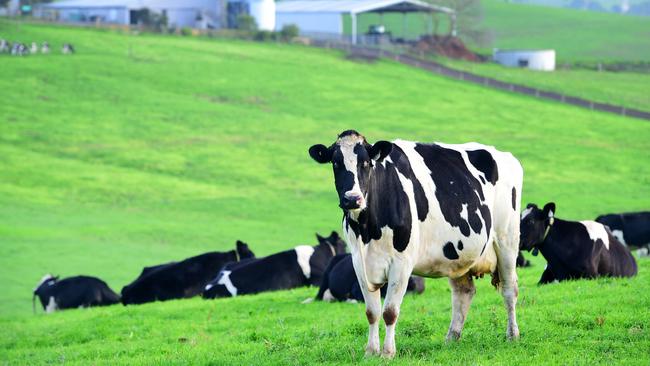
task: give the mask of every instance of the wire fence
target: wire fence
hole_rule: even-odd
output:
[[[334,42],[330,40],[312,40],[311,45],[318,47],[342,50],[361,57],[370,58],[388,58],[407,65],[448,77],[481,85],[492,88],[526,95],[541,99],[554,101],[593,110],[617,114],[622,116],[638,118],[650,121],[650,112],[611,104],[598,102],[557,92],[543,90],[519,84],[510,83],[464,71],[454,69],[436,62],[428,60],[409,54],[401,48],[386,49],[362,45],[354,45],[342,42]]]

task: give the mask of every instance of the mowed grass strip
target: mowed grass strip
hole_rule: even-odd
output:
[[[71,41],[79,52],[73,56],[54,54],[23,57],[1,56],[0,171],[0,279],[4,285],[0,295],[0,361],[13,364],[65,362],[74,364],[231,363],[344,363],[361,360],[366,328],[362,305],[298,303],[315,292],[314,288],[209,302],[197,299],[139,306],[67,311],[49,316],[31,314],[31,290],[44,273],[98,275],[117,291],[137,276],[143,266],[175,260],[210,250],[229,250],[241,238],[260,256],[302,244],[316,243],[313,234],[340,228],[340,216],[330,169],[310,161],[306,149],[314,143],[331,143],[339,131],[354,127],[373,140],[398,138],[452,142],[479,141],[515,153],[525,168],[524,203],[555,201],[561,218],[587,219],[602,213],[647,209],[650,204],[650,125],[641,121],[536,100],[453,81],[388,61],[371,64],[349,62],[339,53],[296,46],[116,33],[0,21],[0,37],[15,40],[48,41],[55,47]],[[443,344],[450,311],[447,280],[431,280],[424,296],[406,299],[398,332],[399,357],[411,363],[608,363],[612,361],[646,364],[648,344],[648,263],[642,260],[638,279],[585,281],[542,287],[534,286],[544,265],[538,258],[533,269],[521,271],[521,343],[504,343],[505,316],[499,295],[483,279],[461,344]]]

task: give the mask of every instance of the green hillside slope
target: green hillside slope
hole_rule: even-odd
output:
[[[388,61],[371,64],[350,62],[339,53],[296,46],[174,37],[138,36],[69,28],[0,22],[0,38],[48,41],[56,48],[71,41],[79,52],[71,57],[58,54],[0,58],[0,283],[0,363],[39,364],[62,362],[73,364],[288,364],[343,363],[361,361],[366,329],[363,305],[298,303],[315,292],[314,288],[216,301],[188,300],[139,306],[67,311],[51,315],[31,315],[31,290],[44,273],[98,275],[117,291],[136,277],[143,266],[178,259],[206,251],[232,249],[237,238],[246,241],[259,256],[315,241],[314,233],[339,229],[340,216],[330,170],[311,161],[306,149],[314,143],[331,143],[339,131],[354,127],[372,140],[397,138],[451,142],[478,141],[515,153],[525,167],[524,202],[556,201],[560,218],[588,219],[602,213],[646,209],[650,206],[650,123],[536,100],[450,80]],[[398,357],[409,363],[499,364],[504,363],[647,363],[650,340],[648,304],[650,263],[640,260],[640,277],[630,280],[604,280],[535,287],[544,264],[538,257],[533,268],[521,271],[520,324],[523,340],[513,344],[504,342],[505,316],[501,301],[486,279],[480,282],[462,343],[447,345],[443,340],[451,311],[446,280],[430,280],[424,296],[406,298],[398,329]]]

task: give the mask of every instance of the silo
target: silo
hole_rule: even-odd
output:
[[[255,18],[259,30],[275,31],[275,4],[274,0],[249,0],[250,9],[249,7],[250,15]]]

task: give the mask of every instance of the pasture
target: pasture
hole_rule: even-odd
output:
[[[27,25],[0,20],[0,37],[28,42],[48,40],[56,50],[64,42],[73,42],[78,53],[72,56],[54,54],[23,57],[0,56],[0,282],[0,364],[336,364],[356,362],[383,364],[384,360],[362,358],[367,328],[362,304],[299,304],[317,291],[313,288],[210,301],[194,299],[127,307],[118,306],[31,315],[31,290],[46,271],[64,276],[86,274],[101,277],[117,292],[146,266],[214,250],[229,250],[241,238],[259,257],[300,244],[315,244],[314,232],[339,231],[341,215],[330,170],[311,161],[306,150],[314,143],[331,143],[339,131],[355,127],[372,141],[397,138],[451,142],[478,141],[514,152],[525,168],[523,203],[556,201],[558,218],[591,219],[602,213],[648,209],[650,202],[650,123],[546,102],[454,81],[384,60],[372,64],[347,61],[342,53],[290,45],[128,34],[41,25]],[[650,359],[650,260],[639,259],[639,276],[629,280],[604,279],[535,286],[545,263],[538,257],[531,268],[520,270],[519,322],[522,335],[520,342],[505,342],[506,315],[500,297],[485,278],[480,281],[461,342],[447,345],[443,340],[450,318],[450,293],[446,279],[428,280],[424,295],[406,297],[397,329],[398,362],[429,364],[647,364]]]
[[[452,60],[437,57],[435,60],[450,67],[507,82],[533,87],[547,91],[552,91],[604,103],[608,103],[641,110],[650,110],[650,73],[621,72],[600,72],[582,69],[564,70],[558,64],[558,69],[552,72],[543,72],[525,69],[511,68],[492,63],[475,63]]]

